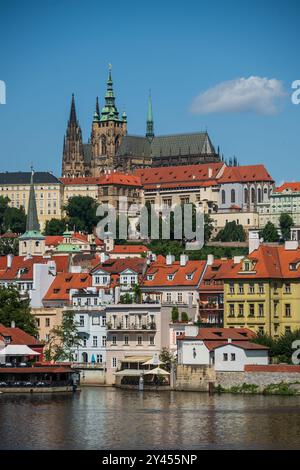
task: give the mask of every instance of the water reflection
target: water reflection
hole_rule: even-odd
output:
[[[74,396],[70,394],[48,395],[0,395],[0,449],[91,449],[144,448],[148,449],[171,448],[185,449],[218,448],[280,448],[300,448],[300,397],[281,397],[213,395],[189,392],[132,392],[106,388],[86,388]]]

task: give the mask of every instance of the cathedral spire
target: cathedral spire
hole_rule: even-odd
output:
[[[36,203],[35,193],[33,180],[34,174],[33,168],[31,168],[30,190],[29,197],[28,208],[26,224],[26,232],[39,232],[40,230],[38,219]]]
[[[93,121],[96,122],[100,120],[100,111],[99,104],[98,95],[96,98],[96,104],[94,116]]]
[[[112,66],[113,65],[109,64],[109,71],[107,83],[107,88],[105,96],[105,105],[102,109],[100,121],[107,121],[111,120],[115,121],[119,121],[119,114],[117,108],[115,104],[115,98],[113,89],[112,70]]]
[[[71,105],[70,114],[69,123],[77,125],[77,121],[76,110],[75,103],[74,92],[72,95]]]
[[[154,137],[154,125],[153,116],[152,105],[151,90],[149,90],[148,104],[147,121],[146,132],[146,136],[150,142],[151,141],[152,141]]]

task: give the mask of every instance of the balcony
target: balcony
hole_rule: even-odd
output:
[[[127,325],[121,324],[115,324],[107,323],[107,330],[118,331],[156,331],[156,325],[155,323],[141,324],[131,324]]]

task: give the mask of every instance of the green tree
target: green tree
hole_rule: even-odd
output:
[[[130,294],[128,293],[125,294],[121,296],[120,297],[120,303],[125,304],[131,304],[132,302],[132,298]]]
[[[8,207],[9,201],[10,201],[8,197],[0,196],[0,229],[1,233],[4,233],[4,216],[6,211]]]
[[[22,300],[18,289],[14,287],[10,286],[8,287],[0,287],[0,323],[7,327],[11,327],[11,322],[14,321],[16,326],[31,335],[36,336],[38,332],[35,317],[31,313],[30,306],[30,302],[28,298]]]
[[[288,332],[276,338],[264,333],[259,333],[252,341],[256,343],[264,345],[269,347],[269,353],[271,358],[276,362],[285,362],[291,364],[292,362],[292,356],[294,352],[292,345],[295,340],[300,340],[300,328],[291,332]]]
[[[293,219],[292,218],[289,214],[285,213],[282,213],[280,216],[279,220],[279,224],[281,232],[282,239],[285,240],[289,240],[290,238],[290,233],[291,229],[294,225]]]
[[[170,352],[168,348],[164,347],[161,352],[159,358],[164,364],[162,366],[165,370],[169,371],[171,370],[171,366],[175,361],[175,359],[171,352]]]
[[[0,238],[0,256],[10,254],[18,255],[19,247],[18,239],[16,238]]]
[[[76,227],[77,230],[81,230],[90,233],[92,233],[94,227],[96,226],[99,219],[96,215],[98,204],[94,199],[88,196],[74,196],[69,199],[68,203],[64,208],[69,219],[70,228]]]
[[[15,233],[21,234],[25,232],[26,228],[26,216],[25,211],[23,207],[19,208],[11,207],[7,207],[3,218],[3,228],[4,232],[10,230]]]
[[[137,284],[136,283],[133,287],[134,298],[134,302],[137,303],[141,303],[141,299],[142,295],[140,286]]]
[[[177,306],[173,306],[175,307],[172,307],[171,315],[172,319],[172,323],[173,321],[174,323],[178,321],[179,319],[179,311]]]
[[[232,222],[227,222],[225,226],[218,234],[215,239],[216,241],[229,242],[235,242],[233,241],[241,242],[245,241],[246,237],[246,235],[242,225],[238,224],[234,221],[230,221]]]
[[[47,235],[62,235],[66,229],[66,220],[64,219],[60,219],[52,218],[51,220],[47,221],[45,226],[45,230],[44,234]]]
[[[188,322],[189,320],[188,314],[186,312],[182,312],[181,315],[181,320],[184,322]]]
[[[278,231],[273,223],[269,221],[265,226],[260,232],[260,237],[266,242],[274,242],[278,241],[279,237]]]
[[[50,332],[50,338],[46,345],[46,351],[45,355],[47,360],[62,361],[72,361],[74,352],[81,344],[82,340],[78,332],[78,328],[73,311],[67,311],[63,313],[62,321],[61,325],[53,328]]]
[[[214,229],[213,220],[210,216],[209,214],[205,213],[204,216],[204,242],[207,243],[210,239]]]

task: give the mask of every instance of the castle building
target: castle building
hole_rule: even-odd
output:
[[[144,136],[128,135],[127,130],[127,116],[125,112],[120,116],[115,101],[111,68],[110,65],[104,107],[100,110],[98,98],[96,100],[96,107],[92,123],[91,135],[88,143],[83,143],[82,132],[77,118],[74,95],[72,95],[70,115],[64,140],[62,164],[62,178],[96,176],[115,170],[126,172],[130,172],[136,169],[162,166],[185,165],[220,162],[220,158],[213,145],[207,132],[158,136],[154,135],[154,125],[151,96],[149,93],[146,126],[146,132]]]

